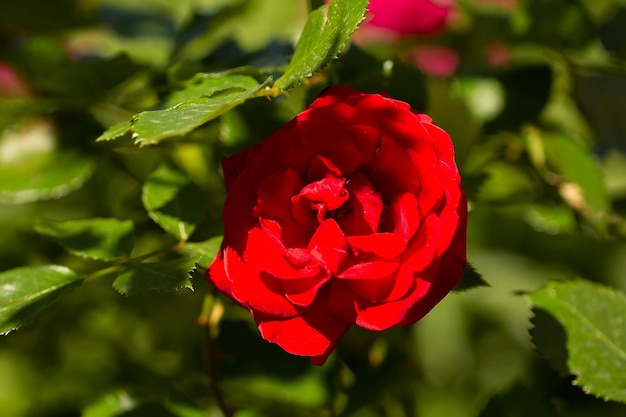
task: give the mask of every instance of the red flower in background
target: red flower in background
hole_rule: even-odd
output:
[[[373,330],[382,330],[396,325],[409,326],[419,320],[458,283],[466,262],[465,236],[467,209],[450,137],[426,116],[414,113],[408,104],[376,94],[367,94],[336,85],[328,89],[305,110],[256,146],[222,160],[227,196],[224,208],[224,238],[221,250],[206,274],[209,282],[251,312],[263,338],[296,355],[310,356],[313,364],[323,364],[345,332],[353,325]]]

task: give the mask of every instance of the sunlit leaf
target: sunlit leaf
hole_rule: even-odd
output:
[[[91,404],[83,410],[82,417],[115,417],[130,410],[136,406],[136,401],[127,393],[123,391],[116,391],[116,392],[109,394],[97,401]]]
[[[119,293],[127,296],[153,292],[171,291],[183,289],[193,289],[189,274],[194,264],[194,259],[186,258],[169,261],[131,263],[119,275],[114,281],[113,286]]]
[[[363,19],[368,2],[367,0],[359,0],[347,1],[331,0],[327,6],[323,6],[310,13],[302,33],[292,60],[284,73],[275,83],[276,88],[285,90],[299,83],[301,79],[312,75],[337,56],[344,46],[352,33]]]
[[[253,90],[260,84],[252,77],[248,75],[238,74],[208,73],[202,73],[196,75],[193,79],[186,84],[184,88],[173,93],[166,100],[164,107],[172,107],[176,105],[195,98],[204,96],[209,97],[218,92],[232,89]]]
[[[210,96],[202,96],[193,98],[168,109],[142,112],[134,117],[131,122],[132,126],[133,138],[138,145],[154,145],[166,138],[185,135],[201,125],[215,118],[247,100],[256,96],[259,91],[269,85],[272,78],[268,78],[264,83],[247,88],[230,88],[226,90],[221,90]]]
[[[197,224],[203,219],[206,214],[207,202],[202,190],[196,185],[183,173],[168,163],[164,163],[150,176],[144,186],[142,195],[143,203],[150,217],[166,231],[181,240],[187,240],[195,229]]]
[[[626,295],[616,290],[583,280],[567,282],[552,282],[529,295],[533,308],[542,310],[553,316],[562,326],[562,339],[567,347],[566,360],[570,373],[576,376],[575,384],[581,386],[584,391],[609,400],[626,402],[626,328],[624,321],[626,314]],[[555,340],[555,331],[541,331],[545,320],[535,320],[534,341],[542,353],[557,363],[563,359],[554,357],[559,351],[555,348],[547,349]]]
[[[198,242],[188,243],[185,247],[188,251],[192,253],[200,256],[197,263],[201,265],[206,266],[211,262],[216,255],[220,248],[222,242],[223,236],[217,236],[203,242]]]
[[[110,261],[122,257],[129,257],[133,247],[133,223],[112,218],[93,218],[93,219],[58,221],[42,219],[34,226],[37,232],[53,239],[63,246],[69,251],[76,255],[99,260]]]
[[[131,126],[131,121],[125,121],[116,124],[110,127],[104,132],[95,140],[98,142],[115,140],[123,136],[130,130]]]
[[[59,198],[81,187],[91,174],[93,170],[92,160],[88,157],[72,151],[57,151],[59,152],[37,153],[29,157],[22,157],[16,160],[0,164],[0,202],[19,204],[35,201]]]
[[[64,266],[52,265],[32,266],[21,267],[2,272],[0,272],[0,334],[5,334],[17,328],[34,317],[47,307],[79,286],[82,281],[74,272]]]
[[[589,150],[567,137],[559,135],[545,137],[544,144],[546,152],[547,163],[566,181],[574,183],[576,187],[562,188],[561,193],[567,203],[586,217],[600,230],[605,230],[610,204],[608,195],[601,170]]]

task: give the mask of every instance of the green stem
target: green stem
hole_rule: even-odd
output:
[[[216,345],[215,339],[217,335],[217,328],[219,317],[215,317],[216,308],[220,308],[221,304],[216,302],[215,294],[210,293],[205,296],[202,308],[201,313],[198,319],[198,324],[202,325],[208,351],[207,371],[209,378],[209,389],[211,393],[216,400],[220,409],[225,417],[233,417],[236,411],[230,407],[226,401],[223,393],[219,384],[219,377],[217,369],[217,364],[219,357],[219,352]],[[221,316],[221,312],[217,315]]]

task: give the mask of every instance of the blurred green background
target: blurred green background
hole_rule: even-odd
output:
[[[94,277],[23,327],[0,338],[0,415],[8,417],[47,416],[221,416],[215,383],[237,416],[424,416],[428,417],[513,416],[625,416],[626,406],[597,399],[571,384],[571,378],[552,369],[534,350],[529,333],[531,309],[522,292],[535,290],[547,281],[583,278],[626,291],[626,116],[626,2],[617,0],[530,0],[514,2],[459,1],[447,28],[429,37],[412,37],[385,44],[350,45],[341,57],[309,81],[278,98],[250,100],[176,141],[165,141],[157,147],[137,148],[131,142],[95,143],[95,139],[108,127],[146,109],[158,109],[197,72],[222,71],[246,65],[273,71],[287,64],[307,16],[306,2],[277,0],[25,0],[0,3],[0,172],[0,272],[24,265],[63,264],[90,278],[105,265],[70,254],[33,228],[42,218],[58,220],[97,217],[114,217],[135,222],[135,256],[174,243],[150,218],[141,203],[142,184],[162,161],[171,161],[207,195],[206,216],[191,237],[192,244],[219,235],[223,190],[218,158],[254,144],[301,111],[324,86],[336,82],[374,93],[382,89],[428,114],[452,136],[469,201],[468,258],[490,286],[451,294],[413,328],[373,333],[353,328],[324,367],[318,368],[261,340],[248,313],[226,300],[213,350],[208,347],[206,330],[197,323],[204,304],[213,300],[209,286],[198,276],[192,280],[194,289],[126,297],[111,289],[112,275]],[[442,47],[456,54],[460,62],[451,76],[439,77],[423,72],[410,58],[414,48],[426,45]],[[500,51],[500,60],[490,61],[488,51]]]

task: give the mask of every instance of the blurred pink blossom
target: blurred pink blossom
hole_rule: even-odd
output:
[[[494,42],[484,45],[483,51],[489,65],[495,68],[505,67],[509,65],[511,61],[511,52],[509,47],[506,43],[500,42]]]
[[[444,26],[450,10],[451,3],[433,0],[371,0],[368,10],[372,17],[367,24],[377,28],[386,29],[400,35],[408,35],[413,34],[424,35],[433,33]]]
[[[27,96],[30,95],[30,89],[27,84],[13,68],[13,67],[0,61],[0,97],[14,98]]]
[[[452,75],[456,70],[459,64],[459,55],[454,51],[448,48],[434,45],[421,45],[414,50],[412,56],[414,64],[426,74],[438,77],[446,77]]]
[[[445,26],[450,13],[451,8],[455,6],[457,0],[370,0],[366,19],[355,33],[354,39],[359,43],[370,43],[380,41],[390,41],[399,36],[408,35],[430,35]]]

